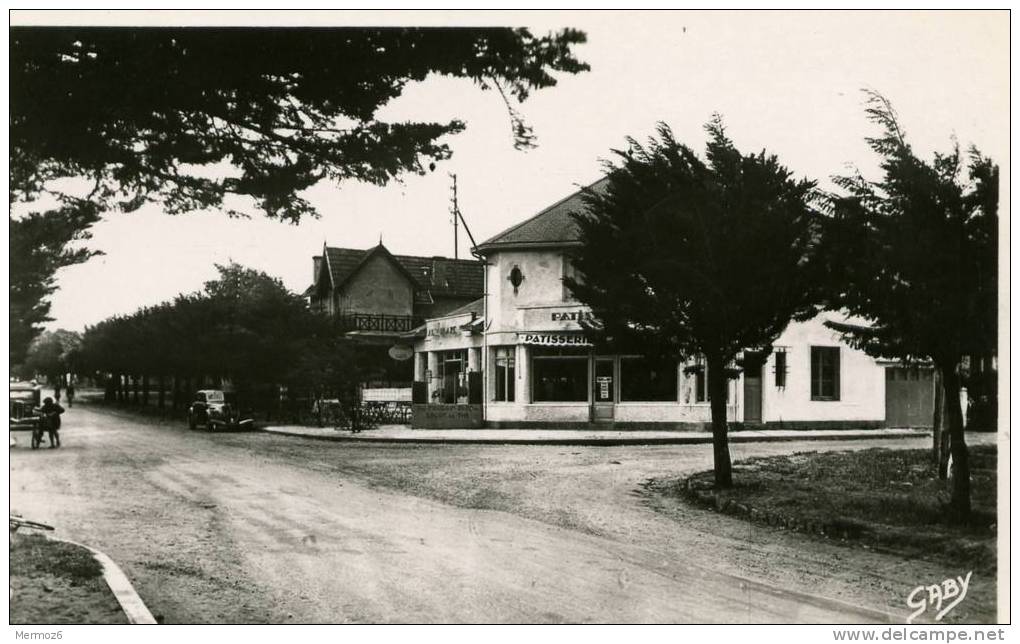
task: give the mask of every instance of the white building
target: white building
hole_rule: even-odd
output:
[[[695,361],[688,364],[658,361],[634,355],[604,354],[586,338],[581,321],[592,313],[572,297],[562,279],[571,273],[570,250],[579,244],[577,229],[569,214],[584,207],[578,192],[477,246],[476,252],[485,258],[485,297],[441,317],[431,319],[415,333],[415,378],[419,392],[415,412],[416,427],[505,427],[568,428],[588,427],[696,429],[708,428],[711,418],[704,369]],[[738,379],[730,381],[727,410],[730,422],[758,426],[793,428],[853,428],[931,425],[934,387],[930,371],[880,362],[842,343],[837,333],[825,327],[825,313],[811,321],[790,324],[760,368],[746,368]],[[602,190],[605,179],[591,186]]]

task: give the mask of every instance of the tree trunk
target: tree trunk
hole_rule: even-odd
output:
[[[148,406],[150,398],[150,378],[147,374],[142,377],[142,406]]]
[[[108,403],[116,402],[116,396],[117,390],[115,378],[117,374],[114,374],[107,378],[105,385],[104,401]]]
[[[165,393],[166,379],[164,375],[160,374],[158,378],[158,385],[159,389],[158,394],[158,407],[161,412],[165,410]]]
[[[118,372],[116,375],[117,381],[116,389],[117,393],[117,402],[123,404],[126,400],[126,392],[125,388],[126,382],[125,380],[126,376],[122,373]]]
[[[175,373],[172,377],[172,388],[171,405],[172,411],[176,413],[178,411],[180,404],[180,395],[179,391],[180,385],[180,377]]]
[[[940,370],[935,368],[934,375],[935,396],[934,403],[933,428],[933,464],[940,480],[946,480],[948,476],[948,467],[950,452],[950,435],[946,423],[946,400],[945,391]]]
[[[960,379],[957,369],[956,362],[940,366],[944,389],[945,418],[950,440],[950,452],[952,459],[950,478],[951,496],[949,509],[951,521],[964,522],[969,519],[971,506],[970,491],[970,474],[968,452],[964,435],[964,425],[960,400]]]
[[[725,371],[725,361],[717,358],[707,358],[708,391],[710,402],[712,422],[714,469],[715,486],[718,490],[732,487],[732,473],[731,462],[728,444],[728,429],[726,413],[727,395],[727,379]]]

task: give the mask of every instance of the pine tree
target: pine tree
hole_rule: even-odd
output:
[[[832,325],[853,344],[874,355],[910,361],[930,361],[937,370],[943,391],[944,416],[953,464],[949,518],[964,521],[970,514],[970,476],[960,397],[963,356],[994,354],[997,343],[998,197],[999,167],[973,147],[965,159],[955,144],[949,153],[936,153],[930,163],[919,158],[911,148],[890,103],[879,93],[867,91],[867,117],[881,129],[880,135],[866,140],[881,160],[882,179],[871,182],[859,173],[835,178],[843,193],[832,196],[823,238],[831,282],[829,303],[869,322],[867,326]]]
[[[718,116],[705,127],[709,137],[705,160],[687,146],[677,142],[668,126],[660,123],[657,136],[646,147],[631,139],[629,152],[615,151],[618,164],[609,164],[607,190],[586,193],[587,212],[575,213],[583,243],[573,263],[583,277],[566,281],[578,299],[593,308],[602,340],[646,353],[688,360],[703,357],[706,364],[712,421],[716,487],[732,485],[726,412],[728,379],[737,376],[735,361],[745,349],[764,356],[791,320],[811,317],[819,297],[818,272],[811,267],[815,229],[809,204],[816,184],[807,180],[796,180],[773,154],[741,154],[728,137]]]

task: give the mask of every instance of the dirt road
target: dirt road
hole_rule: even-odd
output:
[[[907,610],[896,598],[903,581],[875,582],[903,563],[886,556],[788,537],[733,536],[750,528],[706,512],[685,523],[643,507],[636,484],[653,473],[707,467],[710,451],[696,448],[598,448],[458,446],[386,447],[321,443],[255,433],[230,435],[193,432],[183,426],[77,407],[65,414],[62,449],[33,451],[21,446],[11,449],[11,508],[29,518],[59,526],[58,534],[104,550],[120,563],[154,613],[171,623],[232,622],[848,622],[901,621]],[[804,445],[740,446],[741,453],[804,449]],[[914,562],[920,582],[941,572]]]

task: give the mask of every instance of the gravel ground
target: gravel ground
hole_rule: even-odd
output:
[[[435,446],[335,444],[262,434],[208,434],[165,423],[77,406],[65,416],[61,450],[11,450],[12,510],[59,527],[60,534],[101,548],[121,564],[154,614],[173,622],[806,622],[851,623],[906,619],[905,598],[913,587],[962,572],[756,526],[728,517],[684,506],[651,508],[639,488],[647,479],[702,470],[711,464],[710,446],[600,447],[455,445]],[[920,440],[743,444],[733,446],[734,458],[812,450],[925,445]],[[994,580],[973,580],[970,617],[975,621],[994,620]]]
[[[756,525],[680,502],[646,495],[640,486],[651,479],[689,474],[711,467],[711,446],[586,447],[482,446],[355,448],[334,462],[319,461],[307,465],[343,475],[352,475],[381,489],[396,489],[462,507],[498,510],[621,542],[683,554],[710,569],[759,580],[780,588],[810,588],[819,595],[867,605],[896,614],[903,610],[905,596],[916,587],[968,572],[947,568],[944,564],[874,552],[857,544],[804,535]],[[903,440],[740,444],[730,446],[733,459],[800,452],[926,446],[929,439]],[[996,579],[988,577],[972,581],[968,600],[957,608],[953,620],[965,623],[982,623],[995,621]],[[975,445],[993,441],[995,436],[983,433],[970,438]],[[302,446],[294,445],[293,457],[301,453]]]

